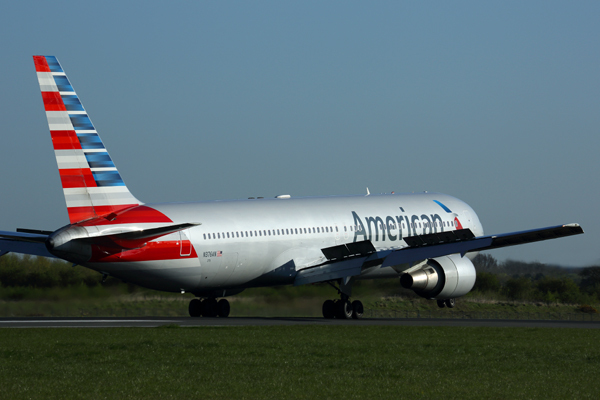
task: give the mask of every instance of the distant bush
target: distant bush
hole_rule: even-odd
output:
[[[473,289],[474,291],[478,291],[482,293],[490,293],[488,292],[497,293],[500,291],[501,287],[500,281],[498,275],[488,272],[481,272],[477,273],[475,285]]]
[[[589,305],[582,305],[578,307],[577,310],[584,313],[597,314],[598,312],[595,308]]]
[[[581,294],[578,286],[573,280],[566,278],[543,278],[536,282],[535,286],[538,293],[536,297],[541,300],[545,301],[548,303],[555,302],[559,302],[572,304],[580,302],[581,298]]]
[[[113,291],[130,293],[139,289],[134,285],[124,285],[120,280],[110,277],[100,287],[101,275],[97,272],[81,266],[73,266],[64,260],[24,255],[8,254],[0,257],[0,298],[8,300],[19,300],[31,298],[42,299],[54,299],[76,297],[96,297],[105,295],[110,293],[103,294],[108,287]]]
[[[507,297],[512,300],[522,300],[530,298],[530,294],[532,290],[532,285],[530,280],[521,276],[520,278],[512,278],[507,281],[504,286],[503,290]]]

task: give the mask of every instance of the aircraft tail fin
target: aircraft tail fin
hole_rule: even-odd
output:
[[[72,223],[107,215],[114,212],[142,204],[129,192],[90,119],[57,59],[53,56],[33,56],[34,61],[53,144],[70,221]]]

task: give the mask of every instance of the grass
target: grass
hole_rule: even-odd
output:
[[[448,398],[598,398],[597,378],[600,371],[600,348],[595,330],[510,328],[457,328],[337,326],[182,328],[173,325],[161,328],[67,329],[0,329],[0,398],[52,399],[57,398],[175,399],[200,398],[210,399],[301,398],[409,398],[413,399]]]
[[[96,286],[77,285],[63,288],[0,287],[0,317],[37,316],[187,316],[188,303],[193,296],[189,294],[159,292],[126,285]],[[435,302],[419,298],[410,291],[401,288],[396,280],[377,280],[373,281],[359,281],[353,291],[354,297],[363,301],[368,317],[418,317],[486,318],[535,319],[588,319],[600,320],[600,314],[585,314],[578,311],[579,304],[567,304],[524,301],[510,301],[498,295],[473,292],[457,300],[457,308],[440,310]],[[229,298],[232,316],[250,316],[273,317],[278,316],[301,317],[321,317],[321,305],[325,299],[338,297],[334,290],[326,284],[295,287],[289,286],[248,289],[240,294]],[[591,304],[595,309],[600,309],[599,304]]]
[[[521,319],[571,319],[600,320],[600,313],[588,314],[578,311],[579,305],[559,304],[549,304],[538,302],[506,301],[472,297],[459,298],[455,309],[438,309],[436,302],[413,297],[397,297],[365,296],[360,298],[365,303],[367,317],[419,317]],[[0,301],[0,317],[62,316],[67,317],[94,316],[187,316],[188,303],[192,297],[188,295],[163,295],[134,293],[122,294],[105,298],[88,298],[76,299]],[[329,297],[323,296],[292,297],[278,296],[257,296],[234,296],[229,299],[232,311],[230,316],[291,317],[320,317],[322,302]]]

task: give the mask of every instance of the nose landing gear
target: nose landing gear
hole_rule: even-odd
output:
[[[437,300],[437,304],[439,308],[442,308],[446,307],[450,308],[454,308],[456,303],[455,302],[455,298],[449,298],[451,299],[441,300]]]

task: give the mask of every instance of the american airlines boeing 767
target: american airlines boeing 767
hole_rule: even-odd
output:
[[[584,233],[578,223],[486,236],[475,211],[463,201],[441,193],[366,195],[296,198],[286,195],[269,198],[188,203],[144,204],[130,193],[56,57],[50,56],[33,56],[63,189],[70,223],[52,232],[23,229],[12,232],[0,231],[0,255],[12,252],[59,258],[144,287],[171,292],[192,293],[195,297],[189,304],[189,316],[228,317],[231,308],[225,297],[239,293],[246,288],[279,285],[300,285],[324,282],[331,284],[337,291],[339,299],[325,301],[322,310],[324,318],[362,318],[364,305],[358,300],[350,301],[352,284],[355,280],[399,277],[401,285],[428,299],[436,300],[440,307],[454,307],[456,298],[466,294],[474,287],[476,272],[471,259],[480,251]]]

